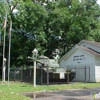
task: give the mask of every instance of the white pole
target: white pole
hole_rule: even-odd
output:
[[[11,46],[11,35],[12,25],[12,21],[10,21],[10,25],[9,34],[8,33],[9,37],[9,46],[8,59],[8,87],[9,85],[9,78],[10,66],[10,58]]]
[[[4,65],[5,61],[4,63],[5,53],[5,43],[6,31],[6,25],[7,17],[7,13],[6,11],[6,16],[4,24],[4,34],[3,47],[3,58],[2,71],[2,85],[4,81],[5,83],[5,80],[4,69]]]
[[[5,31],[7,30],[5,29],[4,33],[4,37],[3,50],[3,59],[2,72],[2,85],[4,81],[5,83],[5,79],[4,70],[4,64],[5,52],[5,36],[6,32]]]
[[[34,72],[33,76],[34,80],[33,78],[34,83],[33,81],[34,85],[35,88],[36,86],[36,60],[38,51],[35,49],[31,52],[33,53],[33,57],[34,67],[33,66],[34,71],[33,74]],[[35,59],[35,60],[34,61],[34,59]]]
[[[5,82],[5,66],[4,64],[3,71],[3,78],[4,76],[3,82]]]
[[[36,87],[36,59],[34,62],[34,87]]]

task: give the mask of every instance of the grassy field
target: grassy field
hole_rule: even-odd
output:
[[[17,82],[13,83],[15,82],[10,82],[9,87],[7,82],[2,84],[2,81],[0,84],[0,100],[29,100],[31,99],[20,94],[20,92],[33,92],[38,91],[42,91],[46,90],[45,91],[55,90],[59,90],[63,89],[61,90],[70,89],[74,89],[83,88],[100,87],[100,83],[78,83],[68,84],[56,85],[58,84],[54,85],[48,85],[50,86],[45,85],[41,86],[42,85],[36,85],[38,86],[34,88],[32,84],[31,85],[29,84]]]

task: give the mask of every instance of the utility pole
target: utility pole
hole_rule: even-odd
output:
[[[8,35],[9,41],[9,47],[8,60],[8,87],[9,85],[9,79],[10,67],[10,58],[11,46],[11,36],[12,24],[12,19],[10,22],[9,35],[8,33],[9,37]]]
[[[4,30],[4,34],[3,45],[3,58],[2,71],[2,83],[5,82],[5,77],[4,72],[5,74],[5,67],[4,69],[5,64],[4,66],[5,61],[4,63],[5,53],[5,43],[6,31],[7,18],[7,11],[6,14],[4,21],[4,27],[3,25]]]

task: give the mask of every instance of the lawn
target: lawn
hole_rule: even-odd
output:
[[[63,89],[61,90],[68,89],[73,89],[84,88],[99,87],[100,85],[100,83],[80,83],[66,84],[56,85],[58,84],[54,85],[48,85],[50,86],[45,85],[41,85],[43,86],[39,85],[38,85],[34,88],[32,84],[31,85],[26,83],[14,82],[10,82],[8,87],[8,83],[6,82],[2,84],[2,82],[0,82],[0,100],[29,100],[31,99],[20,94],[20,92],[29,92],[27,91],[32,92],[38,91],[42,91],[46,90],[44,91],[55,90],[59,90]]]

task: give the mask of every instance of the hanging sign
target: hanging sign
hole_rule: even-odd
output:
[[[60,79],[65,79],[65,73],[64,72],[60,72]]]

